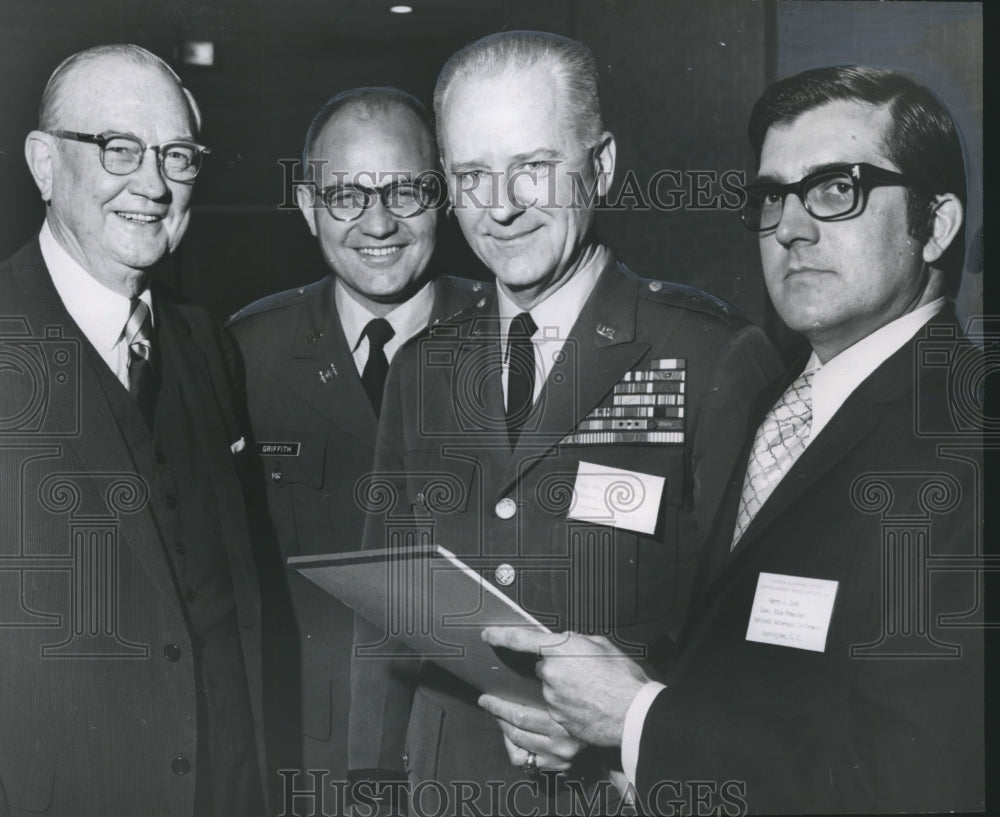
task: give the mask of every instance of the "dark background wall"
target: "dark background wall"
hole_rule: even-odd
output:
[[[981,222],[982,112],[982,27],[980,6],[970,3],[775,2],[762,0],[411,0],[413,14],[395,15],[379,0],[5,0],[0,8],[0,185],[0,257],[5,257],[36,232],[45,213],[23,161],[23,137],[36,123],[37,102],[49,73],[62,58],[79,49],[104,42],[133,41],[171,60],[205,112],[203,139],[214,151],[198,182],[192,223],[169,275],[178,286],[222,317],[259,296],[318,278],[326,270],[298,212],[292,209],[282,159],[295,159],[312,114],[333,92],[361,84],[395,84],[429,101],[438,69],[450,53],[475,37],[505,28],[540,28],[579,38],[593,49],[601,66],[606,123],[618,138],[618,187],[611,196],[625,206],[599,215],[600,233],[639,274],[697,284],[736,304],[758,322],[772,323],[760,279],[755,238],[742,229],[715,180],[727,170],[753,171],[744,131],[748,112],[767,81],[811,65],[858,60],[911,70],[961,110],[976,183],[972,216]],[[437,262],[455,275],[485,276],[452,222],[445,222]],[[209,68],[183,66],[174,59],[178,43],[185,38],[214,40],[217,64]],[[676,171],[659,185],[660,198],[669,208],[644,207],[645,187],[656,171]],[[963,296],[967,311],[977,311],[980,279],[968,274]],[[620,189],[629,178],[638,184],[639,197]]]

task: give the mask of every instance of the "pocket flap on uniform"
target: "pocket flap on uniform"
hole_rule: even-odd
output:
[[[263,466],[265,478],[273,488],[280,488],[294,484],[303,484],[315,488],[321,488],[324,483],[324,471],[327,437],[323,434],[305,434],[301,432],[264,432],[259,435],[255,445],[256,452]]]

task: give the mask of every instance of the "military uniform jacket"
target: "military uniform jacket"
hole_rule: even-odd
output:
[[[363,387],[337,313],[332,276],[318,282],[264,298],[236,313],[229,324],[242,352],[258,477],[265,489],[275,557],[270,584],[277,622],[270,668],[269,700],[273,701],[277,732],[272,766],[276,769],[328,768],[333,780],[344,780],[347,768],[347,719],[353,612],[297,573],[285,570],[284,561],[290,556],[360,550],[365,516],[355,497],[355,483],[372,469],[378,420]],[[434,281],[434,300],[430,321],[442,320],[481,300],[490,288],[487,284],[443,276]]]
[[[714,802],[728,809],[770,814],[981,811],[984,785],[982,592],[977,553],[981,554],[982,449],[974,388],[983,382],[983,353],[962,337],[950,309],[931,322],[860,384],[797,460],[756,515],[733,552],[729,553],[747,458],[745,452],[733,476],[704,569],[699,596],[676,663],[646,718],[640,746],[637,789],[652,813],[672,813],[670,781],[701,780],[713,787]],[[815,651],[746,639],[751,617],[760,611],[754,600],[762,573],[838,582],[824,650]],[[802,369],[801,364],[764,395],[748,438],[773,402]]]
[[[399,352],[387,382],[365,542],[371,548],[392,546],[416,528],[415,541],[433,541],[458,554],[503,592],[551,628],[605,633],[636,655],[655,637],[680,628],[699,548],[741,444],[750,402],[779,369],[766,336],[718,300],[689,287],[641,279],[613,260],[605,267],[553,366],[513,452],[507,442],[495,297],[453,323],[440,325]],[[354,658],[350,764],[359,776],[390,778],[407,772],[411,781],[526,782],[510,763],[495,719],[476,705],[477,692],[429,661]],[[603,468],[621,469],[625,476],[607,493],[609,508],[643,505],[653,520],[649,533],[571,518],[574,493]],[[355,647],[380,641],[380,630],[359,622]],[[644,491],[634,474],[662,478],[660,496]],[[519,800],[506,804],[508,811],[547,806]]]
[[[165,520],[153,511],[174,498],[152,498],[156,485],[142,477],[95,368],[103,364],[62,305],[35,240],[0,266],[0,459],[3,505],[0,514],[0,681],[0,814],[149,815],[188,817],[193,815],[199,738],[193,639],[166,552],[178,544],[165,536]],[[239,479],[243,432],[238,423],[234,346],[203,310],[153,284],[158,339],[170,328],[186,399],[200,411],[191,413],[192,432],[200,442],[199,458],[217,499],[223,552],[228,562],[263,772],[263,736],[261,706],[260,602]]]

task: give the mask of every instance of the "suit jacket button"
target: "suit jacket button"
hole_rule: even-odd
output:
[[[495,509],[495,513],[498,518],[506,520],[512,518],[517,513],[517,506],[513,499],[506,497],[497,502]]]
[[[171,662],[176,662],[180,660],[182,652],[179,646],[174,643],[168,643],[163,648],[164,657]]]
[[[191,767],[190,761],[185,756],[176,756],[171,762],[171,768],[174,774],[179,775],[185,775],[190,771]]]
[[[272,482],[279,482],[283,479],[283,474],[279,468],[276,467],[271,470],[270,474],[270,478]]]
[[[495,576],[497,583],[503,586],[509,586],[515,581],[516,575],[515,569],[510,564],[504,563],[495,568]]]

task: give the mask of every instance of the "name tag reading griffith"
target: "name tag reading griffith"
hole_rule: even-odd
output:
[[[580,461],[574,485],[573,503],[568,514],[568,518],[651,534],[655,531],[665,481],[664,477]]]
[[[746,636],[746,640],[819,652],[824,652],[838,585],[837,581],[799,577],[761,572],[759,576]]]

